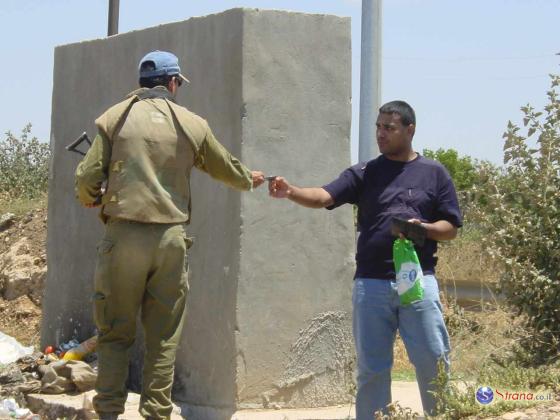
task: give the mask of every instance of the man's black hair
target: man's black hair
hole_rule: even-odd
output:
[[[392,101],[385,104],[379,109],[379,113],[390,114],[398,114],[401,118],[401,122],[404,126],[408,126],[411,124],[416,125],[416,120],[415,113],[412,107],[407,103],[403,101],[398,100],[396,101]]]
[[[146,78],[140,78],[139,81],[140,86],[146,88],[153,88],[157,86],[162,86],[167,87],[171,79],[175,75],[161,75],[163,76],[158,76]],[[150,72],[155,70],[155,63],[152,61],[146,61],[141,64],[140,71],[145,73],[146,71]]]
[[[161,76],[146,78],[140,78],[139,81],[140,87],[148,88],[152,88],[158,86],[160,86],[167,87],[171,79],[171,78],[176,75],[163,75],[165,76]]]

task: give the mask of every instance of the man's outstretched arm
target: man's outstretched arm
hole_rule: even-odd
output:
[[[275,198],[286,198],[300,205],[310,208],[322,208],[330,206],[334,204],[334,201],[330,194],[323,188],[304,188],[289,184],[284,177],[277,177],[274,179],[269,181],[269,195]]]

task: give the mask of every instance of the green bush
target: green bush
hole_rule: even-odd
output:
[[[49,145],[41,142],[35,137],[31,137],[31,124],[28,124],[22,131],[19,138],[8,131],[0,142],[0,198],[6,200],[21,199],[35,199],[47,191],[50,154]]]
[[[478,185],[477,188],[486,199],[480,207],[479,215],[486,234],[484,241],[490,253],[504,267],[499,285],[510,303],[520,312],[527,316],[529,330],[532,338],[521,344],[536,364],[546,363],[558,356],[560,340],[560,175],[560,103],[556,90],[560,83],[560,76],[551,76],[552,86],[548,94],[548,103],[540,113],[529,105],[522,107],[524,129],[509,121],[504,137],[504,169],[489,175],[487,185]]]
[[[455,186],[458,191],[466,191],[474,186],[477,176],[477,169],[478,161],[474,160],[469,156],[460,156],[456,150],[452,149],[448,149],[446,150],[441,148],[436,151],[433,151],[429,149],[424,149],[422,154],[426,157],[430,159],[436,160],[445,166],[453,180]]]
[[[490,177],[500,172],[500,168],[488,161],[474,159],[469,156],[460,156],[456,150],[452,149],[443,149],[441,148],[435,151],[428,149],[423,149],[423,155],[428,158],[438,161],[447,169],[452,179],[456,189],[462,211],[464,215],[466,225],[476,224],[477,220],[472,218],[471,208],[480,204],[486,204],[487,199],[481,192],[474,194],[474,186],[485,185]]]

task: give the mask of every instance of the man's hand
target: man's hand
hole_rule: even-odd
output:
[[[323,208],[333,205],[333,200],[330,194],[323,188],[302,188],[288,183],[286,179],[282,177],[274,177],[274,179],[269,180],[269,193],[271,197],[278,198],[286,198],[302,206],[310,208]]]
[[[408,222],[411,223],[421,225],[424,223],[422,222],[418,219],[412,218],[414,219],[409,219]]]
[[[458,228],[449,223],[448,221],[442,220],[431,223],[424,223],[417,219],[413,218],[408,220],[408,222],[420,225],[426,229],[428,238],[434,240],[439,241],[450,240],[454,239],[457,235]]]
[[[251,171],[253,186],[253,188],[256,188],[263,184],[265,180],[264,175],[264,173],[260,171]]]
[[[269,181],[269,193],[271,197],[278,198],[287,198],[289,195],[291,187],[289,183],[287,182],[285,178],[281,177],[276,177]]]

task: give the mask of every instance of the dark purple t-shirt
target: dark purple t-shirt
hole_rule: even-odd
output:
[[[338,179],[323,187],[332,196],[334,203],[329,210],[346,203],[358,204],[358,224],[359,236],[356,255],[357,267],[355,277],[395,279],[395,271],[392,256],[392,246],[395,239],[391,233],[391,222],[394,217],[405,219],[415,218],[428,223],[445,220],[457,227],[462,226],[462,219],[454,186],[446,169],[439,163],[420,156],[409,162],[392,161],[382,155],[366,163],[356,164],[342,172]],[[426,240],[425,245],[416,249],[424,274],[435,274],[437,242],[433,240]]]

